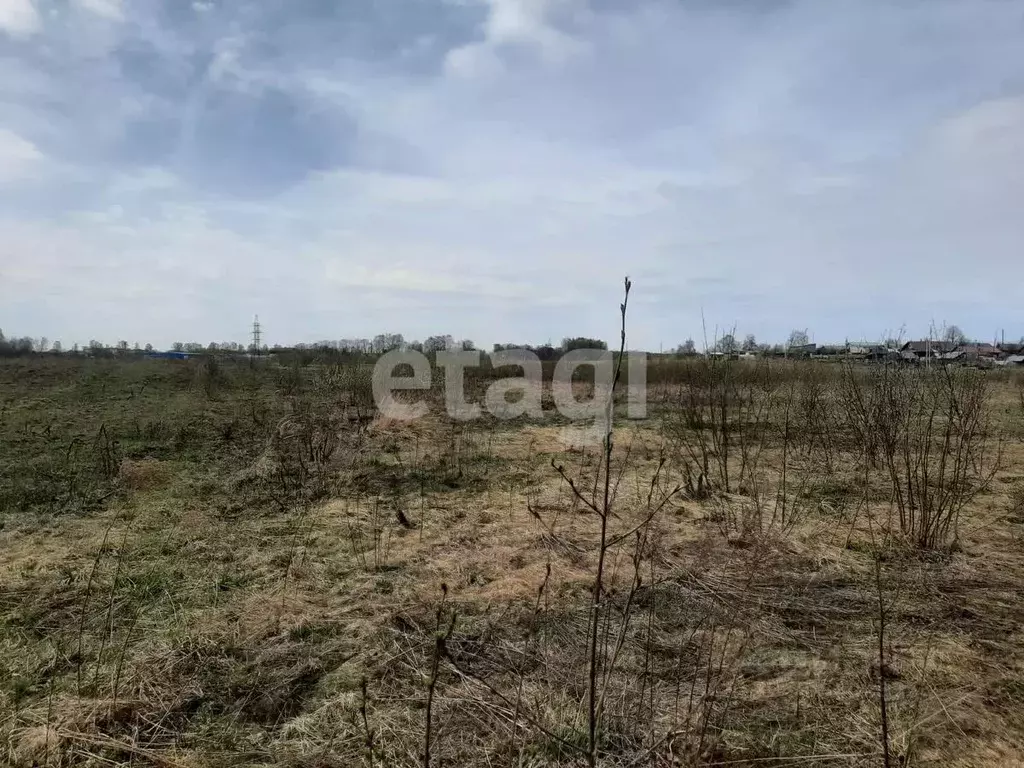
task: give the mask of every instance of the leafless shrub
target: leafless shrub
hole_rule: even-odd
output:
[[[771,404],[775,383],[769,366],[764,363],[751,364],[709,356],[699,358],[683,370],[683,379],[670,401],[666,429],[687,482],[687,491],[698,497],[705,497],[713,491],[729,493],[741,487],[750,473],[755,471],[761,452],[767,445],[767,436],[771,426]]]
[[[95,467],[97,475],[104,481],[109,481],[116,477],[119,471],[121,463],[120,443],[104,423],[100,428],[93,442],[93,449],[95,460]]]
[[[310,389],[319,400],[332,403],[344,410],[351,412],[346,415],[353,421],[365,420],[371,417],[375,407],[372,386],[372,365],[352,362],[334,362],[319,366],[311,374]]]
[[[830,475],[836,472],[839,453],[842,447],[841,442],[842,426],[839,420],[840,410],[833,396],[836,377],[834,369],[812,363],[800,365],[801,371],[798,396],[797,419],[802,431],[802,440],[797,441],[797,448],[802,450],[807,459],[816,461],[823,473]]]
[[[332,470],[331,461],[339,442],[338,433],[339,426],[333,415],[302,409],[281,421],[271,439],[270,451],[276,462],[276,475],[282,500],[301,497],[310,500],[322,498],[327,494]]]
[[[987,409],[988,385],[984,373],[970,369],[939,366],[921,369],[882,366],[857,375],[848,369],[846,376],[848,419],[868,460],[875,455],[889,482],[901,532],[909,540],[921,548],[939,548],[956,539],[961,512],[970,501],[988,487],[1001,462],[1001,437],[992,448],[993,431]]]
[[[834,435],[836,405],[828,394],[828,374],[808,362],[733,361],[711,358],[693,362],[693,374],[681,383],[679,398],[669,404],[666,433],[679,467],[688,498],[709,501],[713,518],[725,535],[736,535],[745,540],[753,536],[790,531],[820,505],[817,493],[837,471],[839,447]]]
[[[280,369],[277,374],[277,383],[279,391],[284,397],[293,398],[302,394],[306,387],[306,378],[304,370],[297,359],[293,364],[285,368]]]
[[[395,516],[382,506],[379,498],[375,498],[367,507],[364,521],[358,499],[354,509],[347,509],[347,531],[352,553],[367,571],[380,571],[388,566],[395,525]]]
[[[213,354],[205,354],[196,368],[195,377],[196,384],[201,388],[208,399],[212,400],[217,398],[220,392],[230,387],[230,381],[219,359]]]

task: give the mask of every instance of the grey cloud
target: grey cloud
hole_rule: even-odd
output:
[[[1024,21],[1011,3],[935,2],[643,2],[535,0],[533,15],[490,25],[495,7],[513,8],[516,0],[357,3],[216,2],[200,13],[183,2],[126,3],[123,23],[68,18],[15,41],[0,38],[0,96],[6,128],[40,148],[49,170],[0,187],[0,225],[10,282],[0,292],[16,323],[54,323],[25,331],[59,338],[66,306],[106,300],[90,334],[112,336],[122,317],[158,341],[170,317],[184,317],[176,335],[224,337],[258,310],[285,340],[395,330],[412,336],[445,331],[487,340],[538,340],[567,331],[613,336],[621,276],[629,270],[637,285],[636,343],[654,346],[700,335],[701,307],[710,325],[781,339],[796,325],[811,327],[818,339],[874,335],[905,324],[919,331],[937,317],[981,334],[1000,323],[1024,333],[1024,311],[992,287],[1024,279],[1018,200],[1024,197],[1024,62],[1018,52]],[[497,66],[453,72],[444,60],[467,47]],[[160,295],[172,275],[181,295]],[[73,283],[59,276],[76,263]]]
[[[326,169],[345,162],[345,149],[352,141],[357,129],[352,121],[334,114],[318,114],[297,96],[279,89],[265,88],[253,93],[229,88],[211,88],[204,96],[185,128],[187,147],[179,161],[185,178],[196,180],[200,185],[244,196],[250,193],[274,192],[295,184],[312,171]]]

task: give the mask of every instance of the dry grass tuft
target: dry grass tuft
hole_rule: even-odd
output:
[[[155,459],[139,459],[135,460],[126,458],[121,461],[116,481],[123,487],[132,491],[145,491],[159,488],[168,482],[172,476],[172,470],[159,460]]]

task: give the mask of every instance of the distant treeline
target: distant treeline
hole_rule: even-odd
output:
[[[236,342],[175,342],[168,351],[191,354],[240,355],[253,354],[292,358],[307,362],[317,359],[351,359],[374,358],[396,349],[410,349],[429,354],[451,349],[474,350],[478,347],[469,339],[457,340],[452,335],[437,335],[429,337],[424,341],[407,341],[402,334],[386,333],[370,338],[329,340],[285,346],[279,345],[257,347]],[[12,357],[39,354],[87,355],[93,357],[117,357],[155,353],[153,344],[140,345],[122,340],[111,346],[94,339],[82,348],[78,344],[66,349],[57,340],[51,344],[47,338],[24,337],[8,338],[0,330],[0,357]],[[564,353],[578,349],[607,349],[607,343],[602,340],[581,336],[563,338],[561,345],[493,344],[493,351],[514,350],[529,350],[543,360],[556,360]]]

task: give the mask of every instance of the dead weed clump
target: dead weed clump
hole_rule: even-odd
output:
[[[131,459],[125,458],[121,462],[117,476],[117,481],[120,486],[131,491],[148,491],[162,487],[171,479],[173,472],[164,462],[157,459]]]

